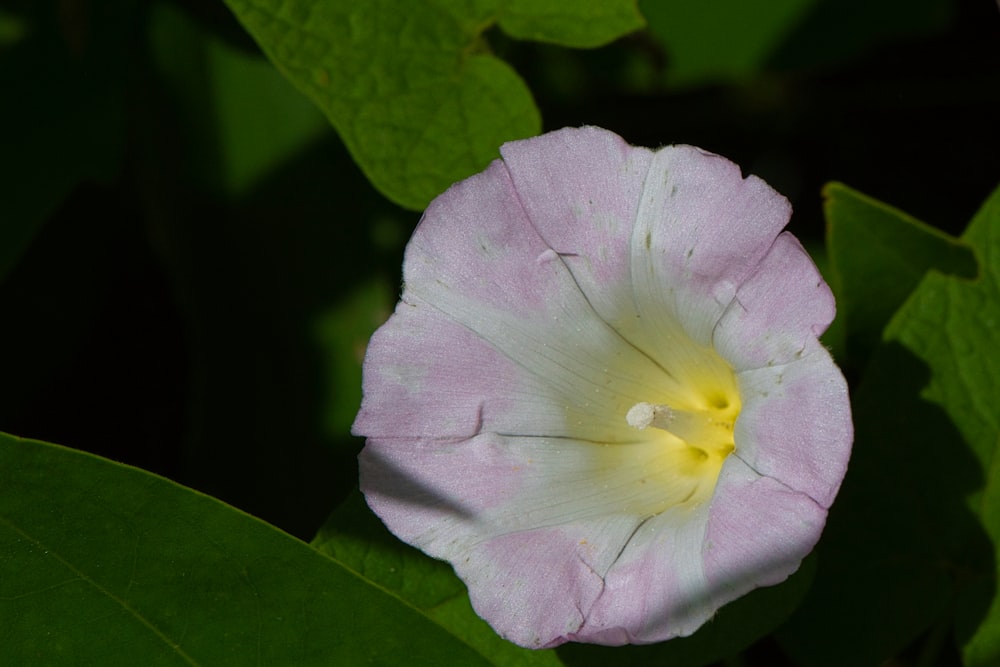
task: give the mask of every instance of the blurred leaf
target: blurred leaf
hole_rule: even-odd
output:
[[[163,72],[193,131],[190,140],[200,178],[210,186],[231,195],[244,195],[261,179],[326,131],[327,124],[322,114],[296,91],[274,67],[259,55],[240,50],[199,25],[172,4],[154,4],[150,19],[150,45],[159,69]]]
[[[947,27],[952,18],[954,1],[948,0],[796,0],[703,0],[699,2],[672,2],[661,0],[640,0],[640,9],[648,21],[650,33],[662,44],[667,56],[666,83],[673,87],[738,82],[768,70],[799,70],[829,65],[856,58],[878,45],[910,37],[931,34]]]
[[[555,18],[529,10],[533,3],[515,2],[508,17],[502,0],[472,0],[462,3],[423,0],[405,6],[386,0],[358,3],[345,0],[226,0],[230,7],[275,65],[325,112],[364,172],[381,192],[403,206],[419,210],[454,182],[483,169],[496,156],[501,143],[539,133],[540,115],[523,80],[506,64],[490,54],[482,33],[498,19],[525,35],[571,43],[595,43],[612,39],[622,30],[638,24],[616,18],[625,11],[596,12],[596,3],[566,4],[575,9]],[[626,8],[631,4],[621,1],[614,6]]]
[[[969,246],[902,212],[839,183],[830,183],[824,188],[827,237],[833,283],[838,302],[838,317],[846,331],[847,352],[856,367],[861,367],[879,342],[886,324],[930,269],[969,278],[976,276],[976,258]]]
[[[640,9],[649,22],[649,30],[664,46],[668,57],[667,83],[676,86],[737,80],[758,72],[787,35],[818,0],[704,0],[700,2],[665,2],[661,0],[640,0]]]
[[[0,661],[4,664],[188,664],[398,665],[402,663],[468,665],[489,664],[401,600],[278,530],[217,501],[147,473],[62,447],[0,435],[0,551],[4,575],[0,585]]]
[[[312,542],[315,548],[347,566],[423,611],[447,630],[469,644],[493,665],[508,667],[557,666],[563,664],[553,650],[533,650],[523,649],[501,638],[472,610],[465,587],[446,563],[433,559],[394,538],[368,508],[356,489],[341,506],[337,508]],[[386,622],[382,628],[390,628]]]
[[[636,0],[576,0],[569,2],[562,0],[504,0],[499,11],[499,26],[505,33],[517,39],[549,42],[560,45],[582,48],[601,46],[621,36],[642,28],[646,23],[636,6]]]
[[[44,222],[70,192],[82,181],[110,181],[118,172],[122,154],[124,131],[123,85],[127,55],[127,37],[136,26],[136,8],[124,0],[97,3],[30,3],[24,14],[7,15],[3,23],[12,41],[0,53],[0,75],[5,103],[0,104],[0,144],[3,148],[3,158],[0,162],[0,281],[8,274]]]
[[[26,37],[29,30],[28,23],[23,17],[0,7],[0,48],[8,48],[16,44]]]
[[[852,463],[824,538],[824,560],[806,602],[780,636],[785,648],[805,665],[878,664],[917,640],[931,628],[950,625],[958,600],[957,625],[968,656],[975,655],[985,664],[995,664],[997,619],[983,616],[996,591],[995,542],[1000,533],[989,499],[994,492],[987,484],[1000,432],[1000,361],[990,351],[1000,348],[1000,296],[997,259],[1000,255],[1000,197],[996,193],[970,225],[962,239],[978,256],[982,273],[975,282],[930,270],[891,320],[854,396],[856,439]],[[922,650],[941,651],[936,630],[929,635]],[[918,243],[917,255],[928,250]]]
[[[807,68],[828,67],[840,62],[858,59],[867,52],[879,47],[940,33],[947,29],[953,20],[958,4],[952,0],[881,0],[874,2],[867,0],[813,0],[806,15],[800,18],[798,24],[774,50],[769,65],[780,70],[801,70]],[[761,5],[767,0],[757,0]]]
[[[326,431],[332,435],[341,435],[349,432],[361,404],[362,365],[367,343],[374,332],[388,317],[392,311],[394,294],[385,280],[377,278],[362,285],[346,297],[343,302],[326,311],[319,317],[314,330],[326,363],[325,377],[329,380],[330,390],[326,408],[323,412],[326,423]]]

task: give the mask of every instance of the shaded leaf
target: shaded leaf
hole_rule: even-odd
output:
[[[150,44],[157,66],[163,73],[191,128],[190,148],[197,177],[210,187],[230,195],[241,195],[326,131],[327,123],[318,109],[301,96],[275,68],[259,55],[240,50],[198,24],[171,4],[155,4],[150,16]]]
[[[4,147],[0,164],[0,281],[10,271],[45,221],[76,186],[85,181],[107,182],[116,175],[121,161],[125,128],[123,97],[124,65],[127,60],[127,36],[136,26],[136,9],[124,0],[116,0],[92,7],[87,3],[66,4],[66,15],[59,16],[57,3],[30,3],[24,14],[5,14],[0,25],[0,41],[9,40],[0,54],[0,78],[6,103],[0,105],[0,146]],[[72,113],[66,113],[68,103],[72,105]]]
[[[0,605],[0,664],[213,665],[286,664],[304,665],[357,664],[487,664],[479,656],[401,600],[291,537],[220,502],[142,471],[61,447],[0,435]],[[383,630],[391,622],[393,633]]]
[[[930,269],[969,278],[976,276],[976,260],[969,246],[902,212],[839,183],[830,183],[824,188],[828,246],[831,265],[832,285],[838,298],[838,316],[847,336],[847,352],[855,366],[861,367],[880,340],[886,324]]]
[[[982,274],[974,281],[930,271],[892,318],[854,397],[856,437],[853,459],[824,540],[825,557],[806,603],[781,635],[783,645],[805,665],[878,664],[914,642],[924,642],[922,650],[948,650],[940,641],[941,628],[951,624],[958,600],[958,627],[967,655],[989,653],[980,664],[995,664],[996,620],[983,615],[996,591],[994,545],[1000,526],[992,525],[993,515],[983,490],[988,481],[997,442],[1000,396],[1000,360],[980,351],[999,348],[1000,296],[997,277],[1000,196],[994,195],[961,238],[978,255]],[[955,246],[939,239],[921,248]],[[904,238],[916,238],[911,228]],[[983,632],[970,639],[978,626]]]
[[[639,6],[649,22],[650,32],[662,43],[668,59],[667,83],[676,86],[740,79],[759,72],[782,40],[818,0],[714,0],[699,2],[664,2],[660,0],[643,0]]]
[[[961,435],[961,439],[975,457],[982,472],[980,484],[972,495],[973,505],[991,540],[994,552],[1000,540],[1000,514],[997,510],[997,447],[1000,441],[1000,357],[995,352],[1000,349],[1000,189],[997,189],[972,220],[962,239],[976,250],[982,268],[980,277],[972,282],[931,272],[887,328],[887,337],[898,342],[926,362],[931,371],[930,381],[922,388],[921,395],[946,413]],[[958,583],[965,587],[962,603],[971,607],[961,610],[959,618],[959,633],[965,644],[966,664],[993,665],[1000,659],[1000,610],[994,602],[986,619],[981,618],[984,591],[996,592],[997,567],[994,553],[988,553],[970,564],[968,577]],[[949,446],[938,441],[937,447]]]

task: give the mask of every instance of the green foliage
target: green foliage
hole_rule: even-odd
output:
[[[706,0],[698,2],[672,2],[661,0],[641,0],[640,9],[648,21],[650,32],[664,48],[669,65],[664,71],[664,82],[673,88],[732,81],[745,81],[768,70],[826,66],[837,61],[854,59],[880,41],[899,39],[936,31],[949,20],[953,4],[948,0],[882,0],[876,3],[865,0]]]
[[[235,47],[169,4],[157,4],[152,8],[150,20],[150,43],[153,57],[193,131],[189,148],[196,157],[197,178],[208,188],[233,196],[245,195],[263,178],[306,147],[326,130],[327,124],[319,110],[299,94],[273,66],[257,54]]]
[[[56,38],[60,18],[55,3],[33,3],[21,12],[5,12],[0,18],[0,75],[5,103],[0,104],[0,203],[0,282],[7,275],[43,224],[75,186],[86,180],[110,181],[119,169],[124,137],[122,34],[135,10],[122,0],[106,2],[101,10],[106,20],[95,25],[79,24],[62,25],[64,40]],[[74,113],[65,112],[70,99]],[[41,76],[46,85],[38,85]]]
[[[1000,429],[996,407],[1000,397],[996,356],[976,351],[997,349],[1000,314],[997,261],[1000,256],[1000,189],[992,196],[959,242],[929,231],[911,218],[837,185],[830,189],[831,258],[840,273],[849,332],[868,337],[899,300],[906,299],[888,323],[854,396],[856,437],[852,464],[827,528],[817,580],[804,605],[781,635],[784,645],[805,665],[877,664],[919,639],[931,661],[944,631],[955,621],[970,664],[994,664],[999,655],[997,609],[986,610],[996,591],[995,548],[997,537],[993,468]],[[970,247],[980,262],[976,280],[941,273],[936,267],[947,267],[965,275],[975,274],[964,255]],[[847,243],[845,232],[862,233],[863,242]],[[868,309],[854,301],[871,298],[876,304]]]
[[[358,407],[364,342],[393,308],[404,242],[418,219],[373,191],[364,175],[394,201],[417,210],[449,184],[484,167],[503,141],[540,132],[538,101],[550,127],[596,122],[639,144],[695,143],[735,159],[795,201],[795,231],[821,260],[838,297],[839,316],[828,338],[851,382],[856,428],[855,456],[818,551],[785,584],[755,591],[724,608],[695,635],[653,646],[613,648],[576,645],[530,652],[502,640],[472,611],[466,589],[450,568],[395,540],[353,492],[309,546],[215,499],[111,460],[0,434],[0,665],[272,664],[585,665],[610,664],[831,666],[892,664],[994,666],[1000,661],[997,545],[1000,529],[1000,190],[958,239],[841,184],[826,187],[827,249],[810,218],[822,178],[879,184],[880,195],[942,223],[991,185],[999,162],[979,135],[994,127],[996,42],[987,31],[997,12],[993,3],[965,3],[958,17],[979,30],[916,43],[948,26],[959,3],[948,0],[639,0],[650,29],[595,52],[569,50],[603,45],[644,25],[633,0],[229,0],[204,3],[185,0],[12,0],[0,10],[0,370],[0,429],[75,445],[154,469],[234,504],[295,535],[309,536],[357,481],[351,423]]]
[[[397,665],[406,660],[415,664],[466,665],[489,664],[406,603],[291,537],[220,502],[144,472],[61,447],[0,435],[0,561],[5,576],[0,580],[0,658],[4,664],[24,664],[193,665],[293,664],[298,665]]]
[[[824,190],[827,225],[827,246],[832,262],[830,276],[838,301],[838,317],[844,321],[840,324],[848,331],[847,351],[853,365],[862,366],[878,343],[889,320],[930,268],[968,278],[976,276],[976,260],[969,246],[897,210],[839,183],[831,183]]]
[[[499,19],[501,27],[521,36],[574,45],[599,45],[642,25],[631,0],[618,0],[612,5],[593,2],[566,4],[560,14],[551,14],[552,3],[513,2],[507,5],[499,0],[471,0],[459,3],[427,0],[402,6],[389,0],[359,3],[346,0],[266,0],[258,2],[227,0],[228,5],[281,71],[323,110],[366,175],[379,190],[398,204],[418,210],[454,182],[479,171],[498,155],[497,148],[505,141],[537,134],[541,127],[539,113],[523,80],[506,64],[491,54],[482,33]]]
[[[641,9],[648,21],[651,33],[663,44],[670,62],[666,78],[671,85],[681,86],[708,81],[744,78],[761,70],[775,48],[801,18],[816,4],[816,0],[711,0],[704,2],[665,2],[661,0],[642,0]]]
[[[962,238],[974,248],[979,258],[982,275],[972,282],[931,272],[889,325],[886,334],[889,340],[896,341],[926,365],[930,376],[921,388],[921,398],[947,416],[959,434],[979,472],[978,484],[966,494],[992,545],[991,554],[969,565],[959,583],[969,589],[963,603],[978,606],[991,597],[982,594],[987,591],[995,593],[997,572],[994,553],[1000,541],[1000,513],[998,509],[997,453],[1000,439],[1000,355],[995,354],[1000,348],[1000,189],[997,189],[974,218]],[[958,627],[963,640],[966,665],[995,665],[1000,658],[1000,610],[994,602],[985,618],[976,618],[978,609],[964,610]],[[957,444],[939,440],[937,447],[949,450],[956,448]]]

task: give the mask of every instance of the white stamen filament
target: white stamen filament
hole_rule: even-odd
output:
[[[673,409],[666,405],[641,402],[636,404],[627,412],[626,419],[629,425],[639,430],[644,430],[650,426],[666,431],[691,444],[697,443],[701,436],[705,433],[705,429],[716,422],[704,412],[688,412]]]

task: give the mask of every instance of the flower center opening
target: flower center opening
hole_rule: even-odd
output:
[[[701,349],[700,363],[687,366],[684,380],[652,400],[622,406],[623,419],[633,437],[629,444],[616,445],[605,451],[604,464],[615,465],[619,491],[626,500],[620,510],[646,516],[656,515],[674,507],[695,507],[711,499],[724,461],[735,449],[734,429],[741,405],[736,377],[729,365],[712,350]]]

